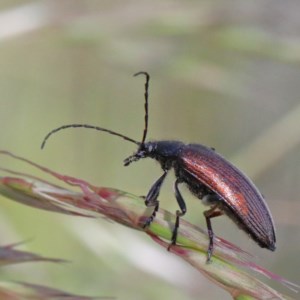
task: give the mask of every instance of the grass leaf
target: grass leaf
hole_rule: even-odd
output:
[[[31,165],[71,186],[79,187],[79,191],[73,191],[50,183],[32,176],[7,170],[12,175],[0,178],[0,193],[15,201],[42,209],[67,214],[91,217],[104,217],[137,230],[143,231],[147,234],[157,243],[163,247],[168,248],[171,235],[171,229],[175,220],[175,216],[169,212],[162,209],[158,211],[153,223],[147,228],[142,229],[146,219],[151,213],[151,209],[145,209],[143,198],[115,189],[95,186],[83,180],[60,174],[21,157],[15,155],[6,151],[0,151],[0,154],[19,160]],[[251,270],[264,275],[285,285],[295,292],[300,287],[272,273],[253,263],[249,254],[221,238],[215,237],[215,249],[211,264],[206,262],[207,256],[208,237],[205,231],[181,219],[179,232],[177,241],[178,245],[170,247],[170,251],[186,261],[209,279],[230,293],[234,299],[292,299],[283,295],[262,282],[245,270]]]

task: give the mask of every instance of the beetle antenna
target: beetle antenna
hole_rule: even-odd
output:
[[[49,132],[45,137],[41,145],[41,149],[43,149],[44,148],[47,141],[50,137],[50,136],[59,131],[69,128],[85,128],[92,129],[100,131],[103,131],[113,135],[118,136],[122,138],[127,141],[131,142],[139,146],[141,145],[141,143],[136,141],[133,139],[129,138],[129,137],[119,133],[101,127],[85,124],[70,124],[68,125],[64,125],[54,129]]]
[[[85,128],[92,129],[100,131],[103,131],[113,135],[118,136],[122,138],[139,146],[139,147],[143,146],[146,140],[148,129],[148,114],[149,116],[148,109],[149,87],[150,76],[147,72],[141,71],[133,75],[136,76],[141,75],[145,75],[146,79],[145,86],[145,90],[144,94],[145,100],[145,116],[144,121],[145,119],[145,125],[141,142],[137,142],[137,141],[122,134],[101,127],[85,124],[70,124],[61,126],[50,131],[45,137],[41,145],[42,150],[45,146],[47,141],[50,137],[50,136],[59,131],[69,128]]]
[[[149,90],[149,86],[150,76],[147,72],[141,71],[133,75],[136,76],[141,75],[141,74],[145,75],[146,79],[145,86],[144,98],[145,96],[145,125],[143,133],[142,142],[141,140],[140,146],[143,146],[145,142],[148,130],[148,106]]]

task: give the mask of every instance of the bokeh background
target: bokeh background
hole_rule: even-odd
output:
[[[88,123],[112,129],[139,140],[144,126],[143,106],[144,78],[132,78],[135,71],[146,70],[151,74],[150,93],[150,118],[149,139],[175,139],[212,146],[249,175],[264,194],[274,218],[277,230],[277,249],[274,253],[261,249],[225,217],[214,220],[213,225],[216,233],[255,255],[254,261],[294,282],[300,283],[300,100],[300,2],[296,0],[211,1],[139,0],[123,1],[63,0],[41,1],[1,0],[0,8],[0,148],[11,151],[62,173],[85,179],[96,185],[113,187],[144,196],[151,185],[161,174],[159,166],[149,159],[125,168],[121,161],[135,150],[133,145],[115,137],[89,130],[75,129],[59,133],[52,138],[44,151],[39,148],[44,135],[53,128],[67,123]],[[23,206],[1,197],[0,216],[1,245],[31,239],[21,248],[52,257],[69,259],[73,263],[61,266],[45,264],[25,264],[0,270],[1,279],[20,280],[48,285],[79,294],[115,296],[120,299],[230,299],[229,295],[208,281],[191,267],[153,243],[146,235],[103,220],[92,220],[58,215]],[[187,220],[204,228],[203,205],[182,188],[188,207]],[[162,207],[174,211],[177,207],[172,191],[174,176],[170,174],[160,196]],[[0,161],[2,167],[39,174],[34,170],[3,157]],[[277,283],[265,281],[285,293],[290,293]]]

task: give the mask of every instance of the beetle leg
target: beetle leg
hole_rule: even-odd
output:
[[[151,207],[154,206],[154,209],[150,217],[148,217],[143,227],[144,228],[150,225],[154,219],[157,211],[158,211],[159,207],[159,202],[157,199],[159,195],[160,189],[167,174],[167,171],[165,171],[161,177],[159,177],[157,181],[153,184],[145,198],[145,204],[147,207]]]
[[[174,228],[172,234],[171,242],[169,246],[168,245],[168,249],[169,251],[171,246],[176,244],[177,235],[179,226],[180,218],[181,217],[186,214],[186,205],[184,200],[178,188],[178,184],[181,182],[177,179],[175,182],[174,186],[175,194],[176,199],[180,208],[180,212],[178,209],[176,212],[176,220]]]
[[[207,262],[208,264],[211,260],[211,258],[213,251],[214,245],[213,241],[214,237],[214,234],[211,223],[211,218],[218,217],[216,216],[220,216],[224,213],[222,211],[218,210],[217,211],[219,204],[215,204],[212,208],[206,211],[204,211],[204,215],[206,220],[207,227],[209,240],[209,244],[207,254]]]

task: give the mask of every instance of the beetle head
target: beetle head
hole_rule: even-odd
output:
[[[179,153],[181,149],[184,144],[182,142],[174,141],[152,141],[141,144],[138,149],[135,153],[124,160],[124,165],[127,166],[133,162],[140,160],[140,159],[149,157],[158,161],[163,169],[167,170],[171,168],[173,164],[173,161],[177,158]]]

